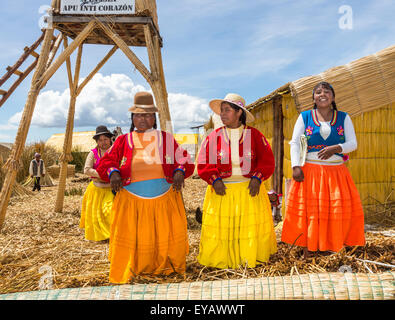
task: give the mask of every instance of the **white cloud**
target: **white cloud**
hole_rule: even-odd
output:
[[[172,93],[169,93],[169,107],[172,119],[175,132],[185,132],[190,129],[190,127],[203,124],[208,120],[212,112],[208,105],[208,102],[204,99],[180,93],[176,94]]]
[[[134,96],[139,91],[151,91],[143,86],[136,84],[127,76],[123,74],[113,74],[109,76],[105,76],[101,74],[97,74],[84,89],[77,99],[75,114],[75,118],[74,127],[90,127],[94,128],[101,124],[111,127],[119,126],[125,129],[129,128],[130,124],[130,113],[128,109],[132,105]],[[211,113],[207,102],[203,99],[180,93],[169,93],[169,106],[175,132],[184,132],[192,126],[203,123],[208,120]],[[70,99],[69,94],[69,88],[62,92],[49,90],[40,93],[37,102],[31,125],[39,127],[50,128],[56,127],[60,129],[65,127],[67,120]],[[14,128],[19,124],[22,115],[22,111],[13,115],[3,127]]]

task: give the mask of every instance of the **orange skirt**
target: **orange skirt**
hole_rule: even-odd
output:
[[[310,251],[340,251],[344,245],[351,246],[365,246],[364,225],[364,215],[358,191],[347,168],[344,164],[331,166],[307,163],[303,166],[304,179],[303,183],[292,180],[287,200],[282,232],[282,242],[305,247]]]
[[[110,269],[109,282],[118,284],[129,283],[132,276],[140,274],[159,274],[184,273],[186,266],[186,256],[189,251],[186,215],[181,195],[170,188],[168,192],[156,198],[148,199],[138,197],[123,189],[116,195],[113,205],[109,250]]]

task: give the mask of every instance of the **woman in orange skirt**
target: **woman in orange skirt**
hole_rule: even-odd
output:
[[[301,113],[295,125],[291,142],[291,159],[293,171],[293,178],[287,198],[285,215],[282,233],[282,241],[304,247],[305,258],[309,256],[309,251],[339,251],[345,246],[361,246],[365,245],[364,226],[364,215],[359,194],[348,170],[344,163],[349,157],[343,154],[354,151],[357,147],[355,132],[349,115],[338,110],[335,101],[335,93],[333,88],[328,82],[320,82],[314,87],[313,94],[314,108]],[[303,147],[303,138],[305,142],[305,151]]]
[[[156,130],[156,119],[155,114],[158,110],[154,104],[152,94],[141,92],[135,95],[134,105],[128,110],[132,112],[132,127],[130,133],[118,137],[111,149],[103,156],[97,169],[101,178],[106,181],[110,181],[112,189],[117,192],[113,203],[110,233],[109,259],[111,264],[109,278],[110,282],[120,284],[130,282],[131,278],[141,274],[159,274],[184,273],[186,266],[186,256],[188,252],[188,243],[186,214],[180,192],[186,178],[193,174],[194,165],[187,152],[179,147],[173,136],[163,131]]]

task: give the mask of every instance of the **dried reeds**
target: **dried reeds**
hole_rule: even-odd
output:
[[[58,214],[53,211],[55,201],[56,187],[49,187],[34,195],[11,199],[8,216],[0,235],[0,293],[7,293],[40,290],[40,281],[45,274],[39,271],[43,267],[52,271],[52,289],[77,288],[112,285],[108,281],[109,264],[108,259],[108,242],[92,242],[84,239],[84,232],[79,227],[81,195],[68,196],[65,202],[63,213]],[[176,273],[169,276],[143,275],[133,277],[133,283],[142,285],[157,284],[176,285],[192,287],[202,280],[201,288],[206,288],[212,281],[225,280],[256,281],[251,278],[274,277],[281,279],[290,275],[310,278],[326,272],[338,272],[342,266],[349,266],[354,273],[381,273],[393,269],[387,265],[395,265],[395,251],[393,238],[377,233],[367,233],[367,243],[365,247],[347,248],[338,253],[321,253],[304,261],[302,249],[278,242],[278,252],[271,256],[270,261],[253,268],[243,265],[236,269],[216,269],[202,266],[196,260],[199,250],[200,226],[194,219],[196,207],[202,207],[206,184],[201,179],[186,179],[186,188],[183,193],[187,214],[190,249],[187,258],[186,274],[182,275]],[[78,173],[77,178],[67,180],[68,189],[85,189],[89,183]],[[281,224],[277,231],[278,241],[281,233]],[[378,264],[367,262],[367,260],[382,263]]]

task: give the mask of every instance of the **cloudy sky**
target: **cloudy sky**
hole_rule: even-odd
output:
[[[164,40],[163,57],[170,109],[175,131],[179,133],[188,132],[190,127],[204,123],[211,114],[208,103],[211,99],[222,98],[229,92],[240,93],[249,104],[266,95],[286,83],[310,75],[319,73],[331,67],[347,63],[395,44],[395,24],[393,20],[395,1],[391,0],[276,0],[157,0],[161,36]],[[84,90],[78,99],[75,118],[75,131],[94,130],[97,125],[104,124],[113,129],[117,124],[127,130],[130,124],[128,110],[137,91],[150,90],[148,85],[119,50]],[[13,65],[23,52],[23,48],[32,44],[40,35],[40,20],[43,14],[40,8],[50,4],[51,0],[1,0],[0,23],[1,36],[0,49],[0,78],[8,65]],[[62,66],[39,95],[27,142],[46,140],[53,134],[64,132],[68,109],[69,97],[67,74]],[[0,109],[0,141],[13,143],[30,86],[30,75]],[[81,77],[86,77],[111,47],[86,45],[84,49]],[[148,65],[146,48],[132,48],[141,60]]]

